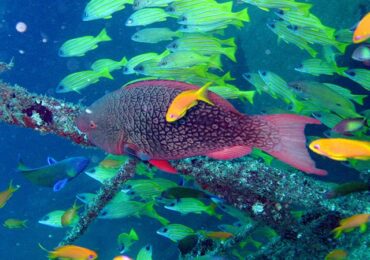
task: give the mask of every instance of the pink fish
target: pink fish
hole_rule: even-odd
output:
[[[201,102],[187,112],[186,116],[175,122],[170,123],[166,121],[166,113],[170,104],[177,95],[186,90],[200,89],[198,86],[176,81],[162,80],[151,80],[133,83],[104,96],[92,104],[75,120],[80,131],[86,133],[90,141],[107,152],[115,154],[132,154],[143,160],[147,160],[160,168],[163,163],[166,167],[166,171],[176,172],[167,161],[202,155],[217,159],[227,160],[244,156],[250,153],[253,147],[260,149],[304,172],[320,175],[325,175],[327,171],[316,168],[314,162],[310,157],[305,144],[304,128],[306,124],[321,124],[318,120],[303,116],[288,114],[282,114],[258,116],[248,116],[237,111],[229,102],[212,92],[208,95],[214,106]]]

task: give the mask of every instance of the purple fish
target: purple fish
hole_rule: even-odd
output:
[[[316,168],[314,163],[310,157],[305,144],[304,128],[306,124],[321,124],[318,120],[303,116],[288,114],[253,116],[244,115],[237,111],[230,103],[210,91],[208,97],[216,105],[212,106],[201,101],[188,111],[186,116],[175,122],[169,124],[165,118],[168,107],[176,96],[186,90],[198,89],[198,86],[176,81],[160,80],[151,80],[133,83],[104,96],[92,104],[75,120],[79,130],[87,134],[90,141],[107,152],[115,154],[122,154],[128,151],[140,158],[144,158],[159,165],[163,162],[195,156],[204,155],[213,158],[226,160],[241,157],[250,153],[253,147],[259,148],[285,162],[305,172],[320,175],[325,175],[326,171]]]

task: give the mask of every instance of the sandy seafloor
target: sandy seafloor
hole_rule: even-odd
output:
[[[162,51],[165,45],[147,45],[133,42],[129,39],[136,28],[124,27],[124,22],[131,12],[130,7],[114,15],[112,20],[102,20],[89,23],[80,21],[81,15],[87,1],[40,1],[0,0],[0,61],[8,61],[11,57],[15,56],[15,67],[8,73],[1,75],[4,81],[20,85],[31,91],[47,94],[73,102],[80,102],[87,105],[105,93],[116,89],[124,83],[135,78],[115,72],[115,81],[104,81],[87,89],[81,95],[74,93],[64,95],[56,94],[54,90],[61,78],[71,72],[88,68],[92,61],[99,58],[110,58],[119,59],[124,55],[129,56],[150,51]],[[0,227],[0,259],[6,260],[37,259],[44,259],[45,254],[37,245],[40,241],[47,249],[55,246],[65,234],[65,229],[56,229],[38,224],[38,220],[49,211],[68,208],[73,203],[75,194],[79,192],[93,192],[99,188],[98,183],[83,174],[69,184],[61,192],[55,193],[49,189],[37,187],[26,181],[16,170],[17,159],[20,155],[25,162],[35,166],[44,165],[48,156],[52,156],[57,159],[81,155],[90,157],[95,163],[104,157],[104,153],[98,150],[81,148],[55,136],[39,134],[31,130],[0,124],[0,184],[1,190],[5,189],[11,179],[22,187],[14,195],[6,206],[0,210],[0,223],[9,218],[28,219],[28,228],[23,230],[10,230]],[[290,81],[310,77],[294,71],[294,66],[309,56],[294,46],[283,43],[277,44],[277,38],[264,24],[275,15],[250,6],[249,11],[252,21],[239,31],[233,30],[237,35],[240,44],[236,64],[226,60],[224,68],[229,68],[237,79],[237,84],[242,88],[250,87],[241,77],[241,73],[261,69],[272,70]],[[141,240],[132,247],[132,257],[143,246],[148,243],[153,244],[153,259],[177,259],[176,244],[154,233],[161,226],[157,221],[143,217],[114,220],[97,220],[78,243],[96,249],[101,254],[100,259],[109,259],[117,253],[116,236],[121,232],[126,232],[132,227],[136,228]],[[313,13],[319,17],[324,24],[337,28],[352,27],[360,17],[361,6],[370,5],[367,0],[313,0]],[[58,48],[65,40],[82,35],[96,34],[104,24],[114,39],[114,48],[109,44],[102,44],[96,52],[89,53],[86,57],[64,59],[57,56]],[[158,212],[172,221],[182,223],[197,229],[202,227],[215,228],[218,223],[214,218],[210,218],[205,215],[193,215],[181,216],[158,207]],[[347,178],[356,178],[356,173],[335,163],[320,159],[321,167],[330,168],[329,180],[341,182]],[[235,102],[240,110],[249,113],[259,112],[266,103],[257,100],[254,107]],[[351,88],[358,93],[365,93],[363,89],[343,77],[334,79],[331,76],[330,80]],[[346,56],[339,58],[339,63],[351,67],[360,65],[349,58],[354,46],[350,46]],[[17,21],[24,21],[28,26],[28,31],[22,35],[14,29]],[[319,80],[325,80],[329,77],[323,77]]]

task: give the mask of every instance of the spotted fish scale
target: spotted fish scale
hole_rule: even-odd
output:
[[[189,84],[175,81],[159,80],[152,80],[133,83],[103,97],[91,105],[77,120],[77,127],[88,135],[89,140],[109,153],[120,154],[127,152],[127,147],[135,154],[141,153],[154,160],[171,160],[203,155],[218,159],[232,159],[248,154],[253,147],[259,148],[294,166],[299,167],[303,170],[323,173],[318,169],[314,168],[314,163],[309,157],[305,144],[304,129],[305,124],[310,123],[317,124],[317,120],[301,116],[290,115],[249,116],[240,113],[228,102],[212,92],[208,92],[208,97],[215,105],[210,105],[201,101],[189,110],[184,117],[177,121],[170,123],[165,118],[169,106],[176,96],[186,90],[198,89],[199,87]],[[300,167],[301,161],[306,166]]]

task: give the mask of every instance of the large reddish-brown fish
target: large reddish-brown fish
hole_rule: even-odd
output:
[[[161,162],[195,156],[203,155],[217,159],[232,159],[246,155],[251,152],[253,147],[259,148],[285,162],[307,173],[325,175],[326,171],[316,168],[308,153],[305,144],[304,128],[306,124],[320,124],[317,120],[303,116],[288,114],[284,114],[257,116],[249,116],[240,113],[228,102],[210,91],[208,98],[216,105],[212,106],[201,101],[187,112],[186,116],[176,122],[170,123],[166,122],[166,113],[170,104],[177,95],[183,91],[200,88],[193,85],[181,82],[162,80],[151,80],[133,83],[126,86],[101,98],[87,108],[85,112],[78,117],[76,121],[78,128],[87,134],[90,141],[107,152],[115,154],[133,154],[144,160],[149,160],[152,164],[161,166]],[[171,172],[171,166],[167,167],[163,169]]]

